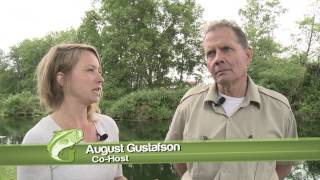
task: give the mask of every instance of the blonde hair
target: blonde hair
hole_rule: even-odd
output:
[[[41,60],[37,67],[36,73],[37,81],[37,91],[40,99],[40,103],[46,107],[47,111],[51,112],[58,108],[62,104],[64,97],[63,89],[58,82],[56,77],[59,72],[61,72],[68,75],[79,60],[80,54],[84,51],[89,51],[95,54],[100,64],[101,62],[99,55],[96,49],[92,46],[84,44],[60,44],[51,48],[45,56]],[[99,113],[100,111],[98,103],[93,103],[87,107],[87,112],[89,120],[94,120],[93,114],[96,112]]]

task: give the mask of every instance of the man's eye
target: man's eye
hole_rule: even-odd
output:
[[[225,52],[227,52],[231,50],[231,48],[230,47],[226,46],[221,49]]]
[[[92,72],[95,70],[93,69],[89,69],[86,71]]]
[[[207,53],[207,58],[211,58],[215,56],[216,52],[214,51],[210,51],[208,52]]]

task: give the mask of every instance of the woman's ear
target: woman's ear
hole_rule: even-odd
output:
[[[63,87],[64,83],[64,73],[60,72],[58,72],[56,78],[57,81],[60,86]]]

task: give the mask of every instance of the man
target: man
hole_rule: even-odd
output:
[[[252,60],[253,51],[248,44],[246,36],[239,26],[229,21],[223,20],[209,25],[205,33],[203,41],[203,46],[208,69],[215,81],[214,85],[196,87],[189,90],[184,96],[178,106],[167,134],[166,140],[194,140],[217,139],[241,139],[278,138],[297,137],[296,123],[288,101],[284,96],[274,91],[256,85],[248,75],[248,67]],[[185,164],[176,164],[175,169],[179,175],[195,180],[281,180],[288,175],[292,167],[292,162],[265,161],[263,162],[227,162],[207,163],[197,162]]]

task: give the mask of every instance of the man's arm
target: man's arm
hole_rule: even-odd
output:
[[[173,165],[176,172],[179,176],[183,176],[183,175],[186,171],[187,170],[187,166],[186,163],[178,163]]]
[[[166,136],[165,141],[180,140],[184,139],[183,138],[183,133],[185,125],[185,119],[186,119],[184,115],[178,106],[173,118],[168,132]],[[178,164],[173,164],[175,171],[179,176],[183,176],[187,169],[187,167],[186,163],[176,163]]]
[[[298,138],[297,127],[295,118],[293,113],[291,109],[290,109],[288,117],[287,126],[285,134],[285,138]],[[279,180],[283,180],[290,172],[292,168],[293,164],[295,164],[298,162],[289,162],[283,163],[279,162],[279,164],[277,161],[276,167],[276,171],[278,175],[279,179]],[[299,161],[298,163],[300,163]]]
[[[279,180],[283,180],[290,172],[292,168],[292,165],[290,164],[286,165],[282,165],[278,164],[276,166],[276,171],[278,175],[279,179]]]

